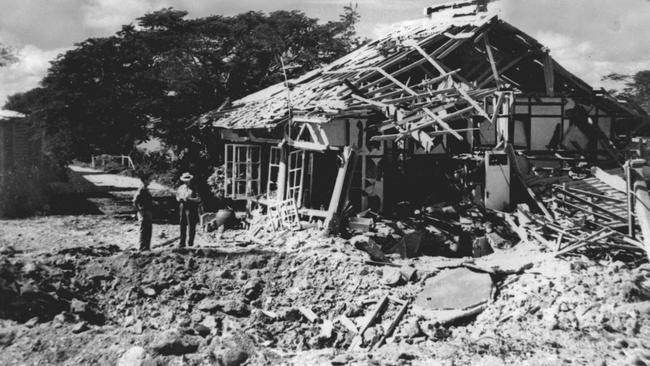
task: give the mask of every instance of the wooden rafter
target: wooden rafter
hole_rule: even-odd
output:
[[[501,75],[510,69],[529,56],[534,52],[529,51],[517,57],[504,66],[498,70],[498,74]],[[477,88],[481,88],[486,85],[492,80],[494,76],[492,75],[488,75],[486,79],[478,82]]]
[[[483,108],[472,98],[467,94],[468,93],[461,88],[457,87],[456,88],[456,89],[469,104],[477,110],[477,112],[487,119],[488,120],[492,119],[491,118]]]
[[[553,61],[550,56],[549,52],[547,51],[544,56],[544,77],[546,89],[546,94],[552,98],[555,94],[554,85],[555,81],[554,74],[554,65]]]
[[[490,65],[492,70],[493,76],[494,79],[496,83],[497,89],[499,89],[501,83],[494,56],[492,52],[492,46],[490,45],[489,38],[487,34],[485,34],[484,39],[485,48],[487,53]]]

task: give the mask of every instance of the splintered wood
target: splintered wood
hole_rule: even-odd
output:
[[[266,216],[260,214],[252,218],[249,226],[248,235],[251,241],[262,244],[265,244],[282,235],[287,231],[296,231],[301,229],[299,214],[295,201],[292,199],[282,201],[269,203]]]
[[[546,250],[555,256],[572,255],[585,255],[598,258],[610,258],[614,256],[632,258],[636,258],[644,254],[644,247],[641,242],[609,227],[599,223],[582,218],[578,220],[566,217],[550,220],[540,215],[532,213],[525,204],[520,204],[515,212],[506,221],[511,227],[513,231],[517,232],[523,242],[531,240],[544,246]]]

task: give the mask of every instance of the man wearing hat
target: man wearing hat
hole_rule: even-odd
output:
[[[188,246],[193,246],[196,229],[196,225],[199,217],[198,212],[198,207],[201,201],[197,191],[192,184],[193,176],[188,172],[184,172],[180,178],[180,179],[183,184],[177,190],[176,198],[179,203],[180,221],[180,248],[185,247],[187,237],[188,241],[187,242]]]

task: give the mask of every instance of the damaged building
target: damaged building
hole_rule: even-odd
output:
[[[420,209],[445,204],[469,203],[496,210],[507,210],[522,201],[545,213],[547,209],[528,185],[531,177],[540,179],[559,174],[580,174],[581,164],[620,167],[627,158],[618,147],[628,142],[633,132],[647,122],[647,117],[637,108],[587,84],[560,65],[551,55],[550,50],[522,31],[501,19],[491,3],[471,1],[426,9],[427,16],[420,20],[400,25],[384,37],[369,43],[337,61],[292,80],[269,87],[200,117],[199,124],[215,128],[224,151],[225,195],[233,200],[252,201],[262,204],[292,201],[300,215],[324,220],[326,227],[346,210],[355,213],[367,211],[391,215],[403,209]]]

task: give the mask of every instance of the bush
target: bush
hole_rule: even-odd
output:
[[[0,188],[0,217],[14,218],[25,217],[32,215],[42,210],[47,210],[47,203],[50,195],[48,182],[54,174],[52,171],[37,167],[15,168],[6,178],[4,183]]]
[[[224,165],[215,168],[213,173],[208,177],[207,182],[208,185],[212,194],[215,195],[221,194],[222,196],[225,195],[225,166]]]

